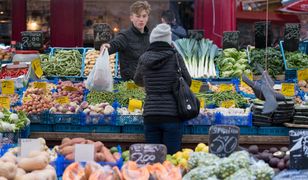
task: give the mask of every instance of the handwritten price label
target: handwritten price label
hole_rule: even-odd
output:
[[[9,97],[1,96],[0,97],[0,106],[4,108],[9,110],[10,108],[10,98]]]
[[[5,80],[1,82],[2,90],[2,94],[10,95],[15,93],[15,89],[14,82],[13,80]]]
[[[78,91],[78,89],[74,87],[70,86],[65,86],[64,89],[66,91],[71,91],[69,92]]]
[[[128,108],[129,112],[134,112],[136,109],[141,110],[142,110],[142,101],[135,99],[130,99],[129,102]]]
[[[297,76],[298,80],[308,80],[308,69],[305,69],[301,70],[297,70]]]
[[[47,88],[47,83],[45,82],[34,82],[34,88],[37,88],[46,90]]]
[[[229,84],[220,84],[219,86],[219,90],[220,92],[227,91],[232,91],[233,89],[233,85]]]
[[[293,83],[282,83],[282,86],[281,91],[284,96],[295,96],[295,84]]]
[[[192,80],[192,82],[190,88],[193,93],[199,93],[201,88],[203,84],[203,82],[202,81]]]
[[[129,90],[133,89],[137,89],[138,87],[135,83],[131,82],[127,82],[127,89]]]
[[[234,100],[230,100],[228,101],[224,101],[221,103],[221,107],[227,108],[234,107],[235,107],[235,101]]]
[[[70,103],[70,101],[68,97],[69,96],[61,96],[63,97],[58,97],[56,100],[57,103],[62,104],[66,104]]]
[[[42,71],[40,59],[36,59],[34,60],[33,60],[31,64],[32,64],[32,67],[34,71],[38,78],[41,78],[43,74],[43,69]]]

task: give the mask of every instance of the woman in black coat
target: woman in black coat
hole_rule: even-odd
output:
[[[146,52],[141,56],[138,64],[134,80],[137,85],[145,87],[146,95],[143,114],[144,118],[144,126],[146,142],[151,143],[165,144],[167,146],[169,154],[173,154],[181,149],[182,136],[183,132],[183,123],[179,117],[178,114],[176,98],[173,93],[173,88],[178,79],[176,57],[176,53],[177,53],[171,45],[171,30],[169,25],[165,24],[159,24],[152,30],[150,37],[150,46]],[[191,85],[191,79],[183,60],[179,54],[178,57],[181,68],[183,76],[189,86]]]

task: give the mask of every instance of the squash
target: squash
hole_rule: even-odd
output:
[[[83,167],[77,162],[73,162],[75,163],[70,164],[65,170],[62,176],[62,180],[86,180],[85,172]]]
[[[148,180],[150,176],[149,172],[146,167],[141,167],[139,168],[136,162],[132,161],[129,161],[123,165],[122,170],[122,174],[124,179],[127,180]]]
[[[15,176],[17,171],[17,168],[15,164],[10,162],[0,162],[0,176],[2,176],[8,179],[14,179]]]

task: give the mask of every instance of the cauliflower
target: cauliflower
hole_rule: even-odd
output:
[[[0,113],[0,119],[3,119],[4,117],[4,115],[1,111]]]
[[[19,119],[18,115],[14,113],[12,113],[9,117],[9,118],[12,122],[17,123]]]

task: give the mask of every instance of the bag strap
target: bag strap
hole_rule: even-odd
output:
[[[175,54],[177,66],[178,68],[178,72],[180,75],[181,76],[182,76],[182,72],[181,67],[179,62],[178,53],[176,52]]]

